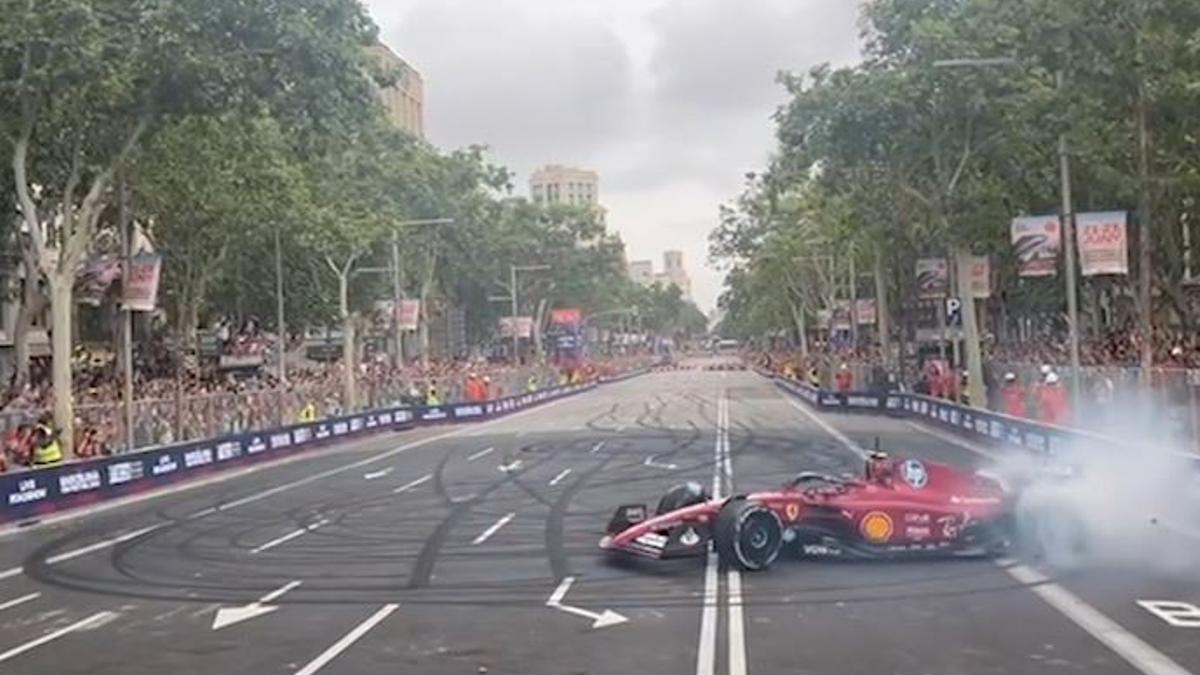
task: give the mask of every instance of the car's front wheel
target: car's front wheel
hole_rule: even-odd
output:
[[[748,571],[756,571],[768,568],[778,556],[782,545],[782,526],[778,517],[772,510],[756,503],[743,500],[733,500],[724,505],[718,514],[713,531],[715,548],[722,562],[728,565]]]

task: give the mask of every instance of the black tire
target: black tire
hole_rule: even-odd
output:
[[[674,486],[667,491],[658,502],[655,514],[660,515],[688,506],[708,501],[710,497],[702,485],[696,482],[689,482]]]
[[[714,524],[713,537],[716,550],[722,562],[731,567],[747,571],[760,571],[768,568],[778,556],[782,546],[782,526],[777,515],[771,510],[756,503],[743,500],[733,500],[724,505],[720,511]]]
[[[1033,560],[1045,563],[1062,570],[1074,570],[1085,566],[1091,555],[1091,548],[1086,523],[1075,513],[1067,508],[1050,509],[1044,507],[1025,512],[1018,528],[1018,539],[1022,555]]]

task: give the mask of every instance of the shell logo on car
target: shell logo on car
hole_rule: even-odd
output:
[[[888,514],[878,511],[873,511],[866,514],[860,522],[860,531],[866,541],[873,543],[885,543],[891,538],[894,532],[894,523]]]

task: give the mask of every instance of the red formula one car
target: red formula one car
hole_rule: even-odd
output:
[[[711,540],[723,562],[748,571],[768,568],[786,546],[801,555],[820,556],[887,557],[927,555],[991,555],[1005,550],[1010,546],[1015,499],[996,477],[914,459],[894,459],[877,452],[868,459],[863,478],[843,478],[807,472],[799,474],[779,489],[713,500],[697,482],[677,486],[665,494],[651,517],[645,505],[624,505],[617,509],[600,544],[603,549],[637,554],[659,559],[705,554]]]

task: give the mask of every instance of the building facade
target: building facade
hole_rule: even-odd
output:
[[[396,77],[395,84],[379,89],[379,95],[389,121],[398,128],[422,139],[425,135],[424,118],[424,80],[418,71],[380,42],[372,48],[372,52],[382,65]]]
[[[634,282],[647,287],[654,283],[654,273],[652,261],[648,260],[631,261],[628,265],[628,270],[629,276]]]
[[[530,180],[530,198],[537,204],[599,205],[599,175],[594,171],[558,165],[548,165],[534,172]]]
[[[646,260],[631,261],[628,266],[628,272],[631,279],[637,283],[647,287],[658,284],[664,287],[675,286],[679,288],[684,298],[691,300],[691,281],[684,265],[683,252],[676,250],[668,250],[663,253],[663,271],[655,273],[652,261]]]

